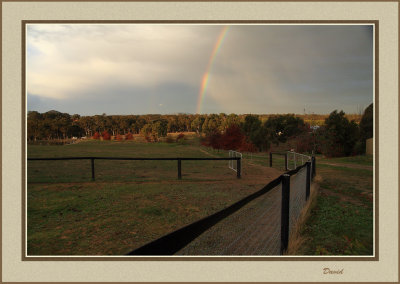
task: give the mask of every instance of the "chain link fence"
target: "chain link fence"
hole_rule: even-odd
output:
[[[304,206],[306,203],[306,185],[307,169],[308,168],[304,167],[297,172],[297,174],[290,176],[290,191],[289,214],[289,234],[292,229],[296,223]]]
[[[252,201],[235,213],[224,219],[206,231],[192,242],[181,250],[176,253],[176,255],[278,255],[280,251],[281,213],[281,183],[272,189],[271,191]]]
[[[225,255],[282,255],[288,246],[289,234],[294,227],[309,196],[311,179],[315,174],[315,157],[311,160],[286,173],[268,184],[261,190],[216,213],[165,236],[129,253],[129,255],[210,255],[220,256]]]

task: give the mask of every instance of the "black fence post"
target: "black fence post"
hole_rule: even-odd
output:
[[[280,248],[281,255],[286,251],[288,247],[289,235],[289,212],[290,190],[290,175],[286,174],[282,174],[282,196],[281,217],[281,250]]]
[[[289,154],[285,153],[285,171],[289,170],[288,169],[288,166],[287,168],[288,164],[288,155]]]
[[[306,162],[307,167],[306,176],[306,202],[309,198],[310,194],[310,183],[311,167],[311,162]]]
[[[269,162],[271,168],[272,166],[272,151],[271,153],[270,151],[269,156],[270,162],[269,160],[270,164]]]
[[[91,165],[92,177],[92,181],[95,181],[95,173],[94,162],[94,158],[91,158]]]
[[[181,159],[178,158],[178,179],[182,179],[181,168]]]
[[[241,158],[237,158],[237,178],[240,179],[241,177]]]
[[[312,178],[313,180],[316,174],[316,160],[314,155],[312,158]]]

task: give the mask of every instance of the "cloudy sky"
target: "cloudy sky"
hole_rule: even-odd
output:
[[[91,115],[98,114],[197,113],[300,113],[329,113],[335,109],[343,110],[347,113],[356,113],[362,107],[368,106],[373,101],[373,32],[371,26],[331,25],[155,25],[141,24],[111,25],[73,25],[33,24],[27,26],[27,109],[44,112],[52,109],[72,114]]]

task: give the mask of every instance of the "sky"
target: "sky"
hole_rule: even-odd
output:
[[[353,25],[210,25],[196,24],[192,25],[172,24],[85,24],[27,24],[26,51],[27,109],[42,112],[53,110],[81,115],[118,114],[231,113],[244,114],[307,113],[326,114],[336,109],[351,113],[357,113],[373,102],[373,30],[371,26]]]

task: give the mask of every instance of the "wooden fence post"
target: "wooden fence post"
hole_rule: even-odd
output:
[[[237,158],[237,178],[240,179],[241,177],[241,158]]]
[[[312,158],[312,178],[313,180],[316,174],[316,160],[314,155]]]
[[[281,216],[281,250],[280,248],[281,255],[286,251],[288,247],[289,235],[289,212],[290,190],[290,175],[286,174],[282,174],[282,195]]]
[[[309,198],[310,194],[310,184],[311,168],[311,162],[306,162],[306,169],[307,167],[306,174],[306,202]]]
[[[178,158],[178,179],[182,179],[181,168],[181,159]]]
[[[272,166],[272,152],[270,152],[269,154],[270,162],[269,160],[270,164],[269,162],[271,168]]]
[[[95,181],[95,173],[94,162],[94,158],[91,158],[91,165],[92,177],[92,181]]]

